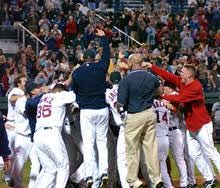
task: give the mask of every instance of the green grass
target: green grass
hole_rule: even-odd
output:
[[[25,165],[24,171],[23,173],[24,185],[26,185],[26,187],[27,187],[29,180],[30,163],[29,159]],[[179,175],[176,165],[172,157],[172,154],[170,158],[171,159],[172,171],[172,178],[174,179],[178,179]],[[195,173],[196,177],[200,177],[201,175],[197,169],[195,169]],[[0,188],[4,188],[7,187],[1,180],[0,183]],[[220,153],[220,145],[216,145],[217,148]],[[219,183],[216,187],[216,188],[220,188],[220,184]],[[217,169],[214,167],[215,172],[217,173]],[[2,180],[2,173],[0,173],[0,176]]]

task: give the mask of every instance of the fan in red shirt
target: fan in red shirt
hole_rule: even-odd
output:
[[[178,87],[179,91],[179,95],[163,95],[162,97],[172,103],[177,103],[183,105],[184,114],[186,123],[186,134],[187,142],[190,158],[192,158],[203,176],[205,180],[204,187],[211,187],[215,185],[215,179],[211,169],[204,157],[205,154],[207,156],[214,162],[220,174],[220,155],[214,146],[213,137],[212,138],[213,129],[213,125],[210,117],[206,109],[205,104],[203,90],[201,83],[196,79],[196,70],[194,66],[188,64],[184,65],[180,72],[180,76],[177,76],[149,63],[145,63],[144,67],[145,66],[161,77],[165,80],[174,84]]]

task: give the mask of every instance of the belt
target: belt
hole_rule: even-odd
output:
[[[42,129],[47,130],[51,130],[53,128],[51,127],[45,127]]]
[[[169,131],[172,131],[177,129],[176,125],[175,127],[169,127]]]

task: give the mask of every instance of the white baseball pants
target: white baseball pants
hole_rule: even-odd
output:
[[[184,159],[184,150],[185,140],[185,136],[181,130],[179,129],[174,129],[176,130],[171,130],[168,135],[169,137],[169,146],[171,150],[172,154],[177,166],[178,170],[180,174],[180,187],[186,187],[188,184],[187,174],[187,170],[186,163]]]
[[[166,188],[173,188],[170,177],[168,173],[167,167],[166,160],[168,156],[169,150],[169,140],[168,136],[159,136],[157,137],[158,147],[158,156],[160,164],[160,166],[162,177],[163,182]]]
[[[80,112],[80,118],[81,132],[83,140],[83,152],[84,160],[85,174],[85,178],[89,177],[93,177],[94,184],[94,187],[98,185],[97,178],[96,178],[98,174],[99,180],[101,177],[103,173],[107,174],[108,170],[108,157],[107,140],[108,124],[109,116],[109,112],[108,108],[104,108],[102,109],[82,109]],[[97,146],[98,154],[98,163],[97,160],[96,153],[95,149],[95,145]]]
[[[42,128],[41,128],[35,132],[34,139],[34,143],[37,149],[37,154],[39,159],[42,166],[42,168],[36,182],[35,187],[36,188],[65,188],[67,181],[69,177],[69,164],[68,157],[65,145],[61,135],[61,132],[58,127],[54,127],[46,129]]]
[[[28,156],[30,152],[32,145],[30,136],[25,136],[18,133],[16,133],[14,146],[15,150],[14,157],[14,161],[12,167],[12,177],[14,181],[14,183],[16,188],[22,188],[23,186],[22,180],[22,176],[24,165],[28,158]]]
[[[16,132],[15,130],[10,130],[6,129],[7,134],[9,143],[9,147],[11,151],[11,156],[10,154],[11,159],[11,163],[13,167],[14,160],[15,150],[14,146],[15,142],[15,138]],[[11,175],[12,177],[12,168],[8,171],[4,172],[4,174],[3,179],[7,180],[11,180],[12,179]]]
[[[38,176],[40,172],[41,167],[39,159],[37,155],[37,151],[36,147],[32,142],[32,146],[29,153],[29,158],[31,162],[30,177],[29,181],[29,185],[28,188],[35,188],[35,184]]]
[[[212,170],[207,162],[204,157],[204,153],[207,157],[213,161],[217,168],[219,173],[220,173],[220,155],[214,146],[213,138],[212,136],[213,130],[213,126],[212,122],[211,122],[204,125],[203,126],[198,132],[191,132],[187,130],[187,140],[189,152],[190,157],[192,158],[197,166],[197,167],[205,179],[207,181],[212,180],[214,177],[212,171]]]
[[[127,172],[127,164],[125,150],[125,144],[124,127],[122,126],[120,126],[119,137],[118,135],[117,146],[117,166],[119,174],[121,184],[122,188],[129,188],[129,185],[126,180]]]

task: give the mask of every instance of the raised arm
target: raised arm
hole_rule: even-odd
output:
[[[194,87],[192,87],[187,89],[180,91],[182,92],[177,95],[163,95],[162,98],[167,100],[171,102],[184,103],[197,100],[202,100],[204,99],[202,93],[201,95],[202,91],[200,88]]]
[[[100,62],[107,71],[110,63],[110,51],[109,42],[107,38],[106,39],[104,31],[97,29],[96,35],[100,37],[100,45],[103,49],[102,57],[101,58]]]
[[[151,64],[152,63],[143,63],[143,66],[151,69],[152,71],[153,72],[164,79],[165,80],[170,82],[174,84],[178,87],[180,87],[181,83],[181,79],[180,77],[168,72],[168,71],[162,69],[156,66]]]

